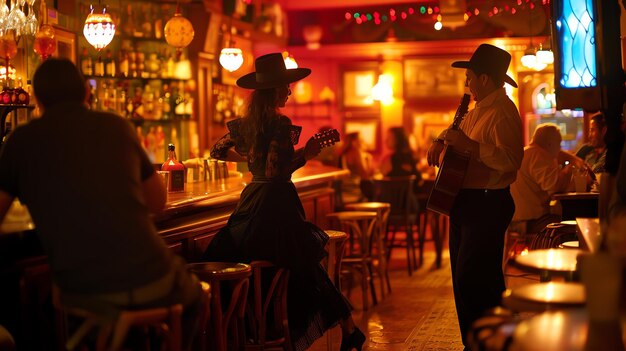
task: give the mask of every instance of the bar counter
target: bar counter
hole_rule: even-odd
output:
[[[0,308],[0,325],[5,325],[24,349],[50,350],[54,349],[52,316],[44,311],[50,311],[49,299],[51,282],[50,271],[29,215],[14,216],[0,226]],[[171,249],[191,262],[198,259],[219,229],[224,226],[238,201],[242,190],[251,180],[251,175],[248,173],[219,180],[191,183],[187,183],[185,192],[168,194],[165,211],[153,217],[159,233]],[[325,215],[334,211],[335,197],[333,182],[348,175],[348,171],[311,163],[293,173],[292,180],[297,189],[305,210],[307,219],[323,228],[326,224]]]

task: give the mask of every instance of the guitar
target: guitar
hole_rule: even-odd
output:
[[[469,153],[455,150],[451,145],[445,145],[443,152],[443,159],[440,165],[435,182],[428,199],[427,208],[432,211],[445,215],[449,215],[456,197],[463,183],[469,162],[470,158]],[[451,129],[458,130],[461,122],[468,110],[470,99],[470,94],[464,94],[457,110],[452,124]]]
[[[329,129],[315,134],[313,137],[319,144],[321,148],[323,148],[331,146],[340,141],[340,135],[337,129]]]

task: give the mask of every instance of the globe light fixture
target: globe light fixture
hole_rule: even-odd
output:
[[[242,66],[244,60],[242,50],[238,48],[228,47],[222,49],[220,53],[219,62],[222,67],[230,72],[234,72]]]
[[[111,17],[106,11],[106,7],[104,7],[102,13],[94,13],[94,7],[90,6],[91,10],[85,21],[83,32],[86,39],[95,49],[99,51],[106,47],[112,40],[115,34],[116,26]]]
[[[180,57],[183,48],[187,47],[190,44],[194,37],[195,33],[192,23],[186,18],[181,15],[180,4],[177,4],[177,8],[173,17],[165,24],[164,31],[164,35],[167,43],[176,48],[177,57]]]

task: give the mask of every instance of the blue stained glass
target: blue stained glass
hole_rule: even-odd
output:
[[[558,38],[558,44],[561,50],[560,85],[565,88],[570,88],[593,87],[597,86],[596,46],[594,17],[595,17],[592,0],[563,0],[562,7],[562,13],[557,19],[556,26]]]

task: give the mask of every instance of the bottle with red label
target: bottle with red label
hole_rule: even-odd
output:
[[[177,161],[176,157],[175,148],[174,144],[169,143],[168,148],[168,158],[162,166],[161,169],[163,171],[169,171],[169,178],[167,187],[169,192],[183,192],[185,185],[185,168],[183,164]]]
[[[30,98],[29,94],[25,89],[24,91],[22,79],[20,76],[18,79],[18,85],[16,89],[14,90],[14,94],[16,102],[14,103],[18,104],[23,105],[28,105],[30,100]]]

